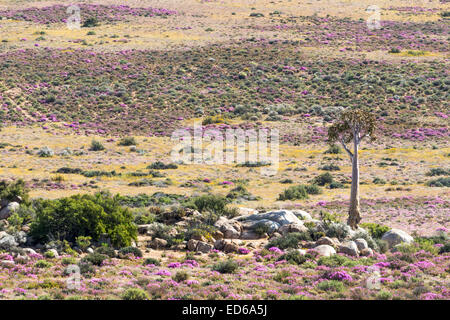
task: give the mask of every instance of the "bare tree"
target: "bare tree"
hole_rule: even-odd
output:
[[[358,224],[361,220],[360,213],[359,186],[359,166],[358,151],[360,143],[365,137],[369,137],[372,141],[376,139],[374,136],[376,124],[376,117],[368,111],[356,109],[350,109],[341,113],[339,120],[332,125],[328,131],[328,141],[332,143],[337,141],[341,143],[343,147],[349,156],[352,163],[352,177],[350,203],[349,211],[348,224],[352,229],[356,229]],[[351,150],[350,143],[353,143],[353,153]]]

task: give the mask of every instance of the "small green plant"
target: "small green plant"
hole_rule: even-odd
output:
[[[143,255],[142,251],[139,248],[135,247],[130,246],[122,248],[119,251],[119,255],[124,256],[130,255],[130,254],[134,256],[135,257],[142,257]]]
[[[160,261],[158,259],[154,258],[146,258],[143,263],[143,265],[149,265],[154,264],[152,265],[158,266],[160,265]]]
[[[301,254],[299,251],[293,250],[286,253],[284,254],[278,258],[278,261],[285,260],[289,263],[291,264],[295,264],[299,265],[302,264],[307,261],[307,257],[306,256]]]
[[[148,300],[149,298],[149,296],[147,292],[141,289],[137,288],[128,288],[122,295],[122,299],[125,300]]]
[[[82,258],[81,262],[87,262],[93,264],[91,265],[101,266],[103,262],[103,261],[108,259],[108,257],[109,256],[98,253],[94,252],[95,253],[91,253]]]
[[[102,143],[96,140],[92,140],[91,143],[91,145],[89,149],[91,151],[100,151],[105,150],[105,148]]]
[[[344,285],[341,281],[335,280],[327,280],[320,282],[317,286],[318,290],[329,291],[342,292],[344,289]]]
[[[85,251],[91,244],[91,240],[93,239],[89,236],[78,236],[80,237],[76,237],[75,241],[76,241],[77,246],[82,250]]]
[[[217,271],[223,274],[229,273],[230,274],[235,272],[238,268],[238,264],[234,261],[230,259],[229,260],[223,261],[218,263],[213,266],[213,270],[216,271]]]
[[[275,247],[282,249],[295,248],[293,249],[298,248],[298,246],[299,242],[303,240],[307,241],[311,241],[311,236],[309,232],[303,232],[301,233],[297,232],[293,232],[295,233],[290,233],[280,237],[270,240],[266,246],[266,248]]]
[[[189,274],[185,271],[178,271],[173,278],[173,280],[179,283],[185,281],[189,279]]]
[[[120,140],[118,144],[120,146],[134,146],[139,145],[134,137],[125,137]]]
[[[34,265],[35,267],[40,268],[49,268],[54,265],[53,264],[45,260],[38,260]]]
[[[375,223],[362,223],[360,226],[368,231],[372,238],[377,239],[381,239],[381,238],[384,234],[390,230],[390,228],[386,226]]]
[[[308,199],[308,193],[306,187],[303,185],[300,185],[296,186],[292,186],[286,189],[279,195],[278,199],[279,201],[292,200],[299,200]]]

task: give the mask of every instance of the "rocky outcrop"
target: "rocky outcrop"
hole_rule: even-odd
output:
[[[386,241],[388,244],[389,248],[391,248],[401,243],[411,243],[414,241],[413,237],[404,231],[397,229],[391,229],[391,230],[387,232],[382,236],[381,240]]]

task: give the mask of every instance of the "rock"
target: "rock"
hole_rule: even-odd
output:
[[[355,242],[353,241],[349,241],[344,243],[339,246],[338,251],[339,253],[343,253],[352,256],[358,256],[359,252],[358,248]]]
[[[25,232],[24,231],[20,231],[14,234],[15,241],[19,244],[19,245],[24,244],[27,242],[27,237]]]
[[[274,211],[261,214],[255,214],[243,217],[240,217],[248,221],[254,221],[269,220],[274,222],[281,226],[288,224],[295,223],[301,224],[301,221],[292,211],[288,210],[280,210],[278,211]]]
[[[232,242],[227,242],[229,243],[226,243],[223,249],[224,252],[227,253],[231,253],[238,252],[239,247],[238,246],[237,244]]]
[[[10,249],[18,246],[18,244],[15,239],[14,236],[10,235],[3,231],[1,232],[0,233],[0,247],[1,249],[10,250]]]
[[[31,248],[25,248],[23,249],[24,253],[26,253],[27,255],[36,254],[37,254],[35,250]]]
[[[247,221],[243,223],[243,227],[246,229],[254,230],[258,228],[265,228],[269,234],[274,232],[278,230],[280,228],[280,224],[277,223],[273,221],[266,219],[263,219],[254,221],[253,220]]]
[[[165,248],[167,245],[168,244],[166,240],[158,238],[154,238],[150,243],[150,247],[154,249],[156,249]]]
[[[197,246],[196,250],[203,253],[207,253],[210,252],[213,248],[213,246],[212,245],[205,242],[199,241],[197,245]]]
[[[318,246],[319,245],[325,245],[336,246],[337,244],[334,240],[328,237],[324,236],[317,240],[315,244]]]
[[[291,211],[301,220],[305,220],[308,221],[312,220],[312,218],[310,214],[302,210],[295,210]]]
[[[332,246],[328,245],[320,245],[312,249],[317,252],[318,252],[319,255],[322,256],[328,257],[332,255],[336,254],[336,251]]]
[[[238,239],[240,236],[242,229],[241,223],[239,221],[235,220],[230,220],[224,217],[221,217],[216,221],[215,226],[217,228],[224,234],[224,238],[229,239]]]
[[[89,253],[94,253],[94,250],[91,248],[87,248],[86,252]]]
[[[397,229],[391,229],[391,230],[387,232],[382,236],[381,240],[388,242],[389,248],[391,248],[401,243],[411,243],[415,240],[409,234],[401,230]]]
[[[307,251],[302,249],[296,249],[297,252],[299,252],[299,254],[304,255],[308,252]]]
[[[227,242],[224,240],[222,239],[218,239],[220,240],[216,240],[214,244],[214,248],[217,250],[223,250],[224,247]]]
[[[278,238],[283,236],[280,234],[280,233],[276,232],[272,234],[270,238],[271,239],[273,239]]]
[[[9,202],[7,206],[0,210],[0,220],[9,218],[13,213],[19,209],[20,205],[18,202]]]
[[[369,256],[373,255],[373,250],[370,248],[365,248],[361,250],[360,253],[361,256]]]
[[[255,240],[265,237],[253,231],[249,230],[246,231],[245,231],[241,234],[240,239],[247,240]]]
[[[197,246],[198,242],[198,241],[194,239],[190,239],[187,243],[187,249],[190,251],[196,251]]]
[[[257,214],[258,214],[258,211],[254,209],[250,208],[245,208],[241,207],[243,208],[238,208],[239,214],[239,215],[243,216],[241,215]]]
[[[203,235],[197,234],[193,234],[195,235],[192,235],[191,239],[195,240],[200,241],[206,242],[207,240]]]
[[[21,227],[21,231],[25,232],[26,233],[30,232],[30,228],[31,230],[30,226],[26,225]]]
[[[218,231],[215,231],[212,235],[214,239],[219,240],[224,238],[224,234],[220,231],[216,230]]]
[[[289,233],[298,232],[306,232],[309,230],[301,223],[290,223],[292,224],[288,224],[281,226],[277,231],[283,235],[285,235]]]
[[[367,241],[365,239],[359,238],[355,240],[355,242],[359,251],[362,251],[363,249],[367,249],[368,247]]]
[[[10,268],[14,267],[15,264],[14,261],[8,260],[0,260],[0,266],[1,266],[5,268]]]
[[[151,228],[152,224],[146,224],[142,225],[138,225],[138,233],[141,234],[147,234],[147,233]]]

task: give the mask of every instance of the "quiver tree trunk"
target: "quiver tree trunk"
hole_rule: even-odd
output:
[[[359,166],[358,151],[359,139],[358,135],[354,135],[354,150],[352,158],[352,174],[351,193],[350,200],[349,215],[347,224],[353,229],[356,229],[358,224],[361,220],[360,213],[359,186]]]

